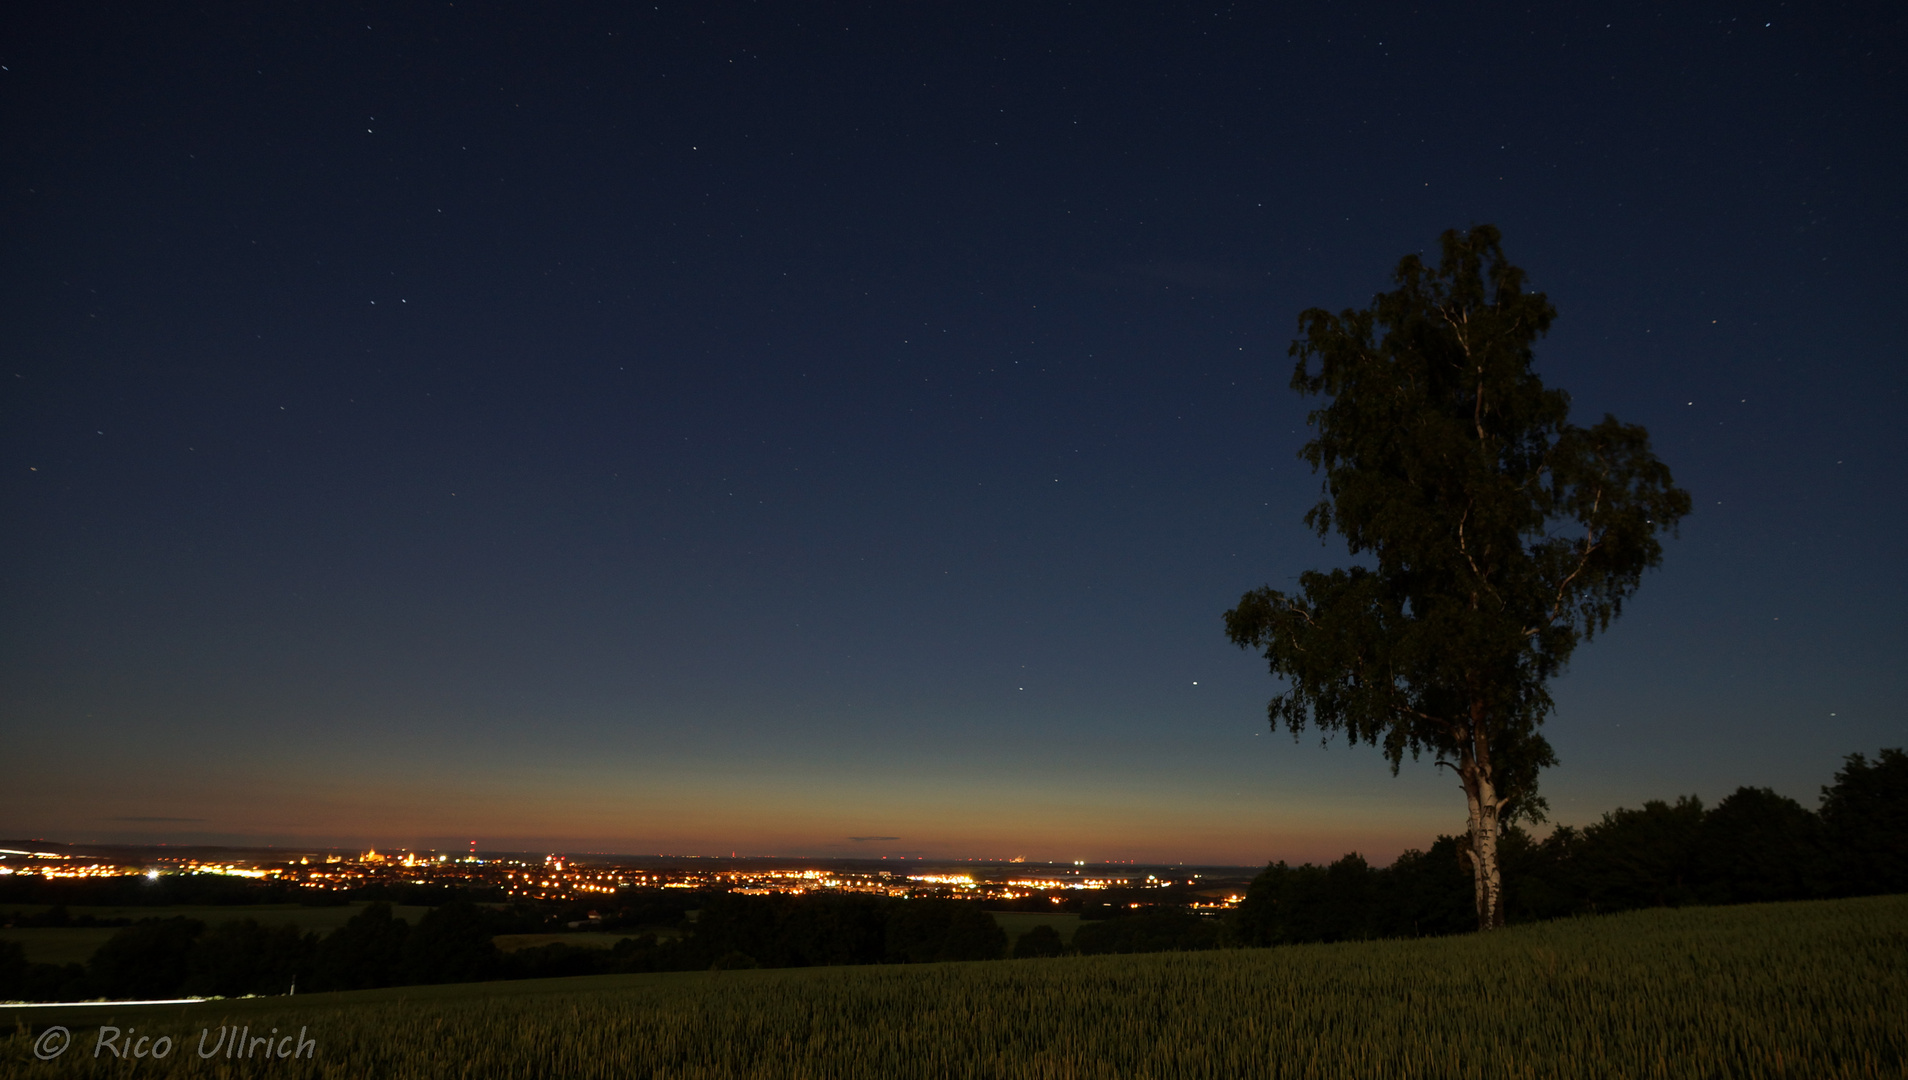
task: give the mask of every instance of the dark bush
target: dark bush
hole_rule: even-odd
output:
[[[343,990],[376,988],[396,985],[401,979],[404,947],[410,928],[406,921],[394,917],[389,903],[373,903],[323,939],[316,948],[313,963],[312,988],[316,990]]]
[[[252,994],[282,994],[290,992],[302,974],[309,990],[313,984],[310,978],[318,937],[301,933],[295,926],[286,925],[268,928],[251,919],[224,923],[196,940],[188,956],[186,977],[182,987],[185,994],[228,997]]]
[[[0,940],[0,1001],[15,1000],[36,1000],[26,996],[30,967],[23,946],[14,941]]]
[[[1181,911],[1153,910],[1123,915],[1117,918],[1091,923],[1082,923],[1073,936],[1072,945],[1075,951],[1086,955],[1101,954],[1199,950],[1217,948],[1222,944],[1223,926],[1219,920]]]
[[[84,968],[78,964],[57,965],[29,962],[23,947],[18,942],[0,941],[0,1001],[77,1001],[99,996]]]
[[[1380,872],[1384,911],[1379,927],[1381,936],[1413,937],[1443,935],[1470,931],[1476,926],[1472,875],[1460,857],[1458,839],[1447,836],[1438,838],[1427,851],[1407,850],[1389,867]],[[1515,918],[1515,893],[1507,907]]]
[[[1260,945],[1366,939],[1381,936],[1386,921],[1398,921],[1384,906],[1386,890],[1383,871],[1373,870],[1358,853],[1350,853],[1329,866],[1272,864],[1255,879],[1233,921],[1233,934],[1241,944]]]
[[[405,937],[402,951],[401,982],[408,984],[467,982],[496,977],[500,968],[500,957],[483,913],[470,901],[461,899],[428,911]]]
[[[620,940],[612,949],[606,970],[613,972],[626,973],[689,970],[707,966],[707,954],[686,939],[659,940],[654,934]]]
[[[958,904],[949,917],[947,935],[937,959],[948,960],[987,960],[1004,958],[1007,951],[1007,935],[997,922],[976,904],[963,902]]]
[[[119,931],[96,951],[88,966],[89,974],[99,993],[109,998],[146,999],[174,997],[178,995],[186,977],[188,961],[193,945],[205,928],[201,921],[183,918],[142,920]]]
[[[1007,935],[993,919],[975,903],[955,900],[914,899],[891,902],[886,923],[886,958],[891,962],[915,963],[1003,958],[1007,951]]]
[[[1017,959],[1054,957],[1062,955],[1064,951],[1064,945],[1058,931],[1050,925],[1042,924],[1033,927],[1021,935],[1014,945],[1012,956]]]
[[[783,932],[791,952],[791,963],[801,965],[873,964],[884,960],[886,944],[886,901],[872,896],[845,895],[805,897],[789,911],[783,922]]]

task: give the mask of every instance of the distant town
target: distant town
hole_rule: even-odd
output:
[[[0,841],[0,880],[19,874],[57,880],[206,875],[273,883],[312,897],[418,887],[466,890],[518,901],[584,902],[633,890],[662,889],[757,895],[861,893],[900,898],[966,898],[1023,909],[1080,910],[1082,904],[1139,908],[1163,904],[1217,912],[1237,907],[1258,868],[1159,866],[1123,864],[718,857],[372,849],[360,851],[60,844],[43,841]]]

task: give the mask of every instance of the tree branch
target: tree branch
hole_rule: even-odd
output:
[[[1468,327],[1469,316],[1467,311],[1460,318],[1454,318],[1446,308],[1438,307],[1439,312],[1451,327],[1455,337],[1468,362],[1474,358],[1473,350],[1465,332]],[[1474,428],[1480,443],[1488,440],[1482,421],[1484,398],[1484,371],[1473,362],[1471,366],[1477,380],[1473,418]]]
[[[1472,499],[1467,502],[1458,524],[1458,542],[1460,552],[1478,580],[1489,593],[1501,602],[1502,598],[1494,587],[1489,579],[1479,567],[1469,550],[1465,532],[1467,519],[1476,500]]]
[[[1528,637],[1535,635],[1556,622],[1563,609],[1565,594],[1569,586],[1585,569],[1591,556],[1600,546],[1600,533],[1592,524],[1587,529],[1580,558],[1576,567],[1559,582],[1552,607],[1538,627],[1526,628],[1523,636]],[[1589,516],[1593,522],[1601,501],[1601,487],[1598,487]]]

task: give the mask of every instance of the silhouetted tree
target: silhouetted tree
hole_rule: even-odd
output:
[[[948,921],[947,933],[936,959],[955,961],[1001,959],[1007,954],[1007,934],[992,917],[974,903],[959,903],[952,911]]]
[[[898,902],[890,908],[886,928],[886,956],[891,961],[913,963],[1002,958],[1007,952],[1007,935],[993,919],[973,903],[951,900],[916,899]]]
[[[1475,926],[1472,878],[1460,856],[1458,839],[1441,835],[1427,851],[1408,850],[1382,872],[1386,914],[1383,924],[1386,936],[1436,936],[1461,932]]]
[[[21,943],[0,939],[0,1001],[73,1001],[99,996],[82,965],[70,963],[61,965],[30,962]]]
[[[402,949],[401,980],[407,984],[445,983],[475,981],[495,977],[499,969],[499,955],[482,912],[468,900],[460,899],[431,910],[421,917],[417,926],[406,935]]]
[[[300,975],[306,976],[306,989],[312,989],[310,974],[318,936],[303,934],[292,924],[268,928],[251,919],[223,923],[195,941],[188,956],[187,971],[182,988],[186,994],[226,996],[287,993]]]
[[[854,895],[803,897],[784,918],[782,933],[793,955],[789,961],[793,966],[814,965],[870,964],[882,962],[886,950],[886,905],[877,897]]]
[[[1900,748],[1882,749],[1872,764],[1860,753],[1850,754],[1832,786],[1824,786],[1821,813],[1829,842],[1835,853],[1835,886],[1844,894],[1908,892],[1908,755]]]
[[[163,998],[177,995],[186,976],[188,958],[195,941],[205,928],[203,923],[192,919],[174,918],[142,920],[117,932],[97,949],[88,965],[89,974],[99,993],[110,998],[143,999]]]
[[[1506,828],[1500,851],[1505,866],[1507,919],[1512,922],[1542,920],[1592,911],[1581,870],[1581,860],[1584,838],[1582,831],[1566,826],[1558,828],[1541,841],[1536,841],[1519,827]]]
[[[1608,417],[1588,429],[1568,423],[1568,394],[1545,387],[1533,369],[1533,345],[1556,316],[1544,294],[1524,292],[1525,273],[1507,262],[1495,227],[1478,225],[1467,234],[1445,232],[1437,269],[1407,255],[1393,275],[1397,288],[1361,310],[1303,312],[1292,387],[1328,400],[1308,416],[1315,435],[1301,453],[1324,478],[1324,498],[1305,518],[1321,536],[1335,530],[1371,566],[1303,574],[1293,595],[1267,587],[1246,594],[1226,618],[1228,635],[1239,646],[1260,648],[1286,688],[1268,707],[1272,724],[1299,733],[1310,724],[1382,747],[1395,772],[1405,754],[1428,754],[1456,771],[1469,810],[1467,834],[1478,927],[1504,923],[1497,844],[1501,826],[1541,815],[1537,774],[1556,760],[1539,727],[1553,706],[1546,682],[1563,669],[1577,645],[1608,626],[1662,552],[1658,536],[1690,511],[1690,500],[1650,449],[1646,430]]]
[[[1798,803],[1767,788],[1741,787],[1705,814],[1698,835],[1694,866],[1698,897],[1706,903],[1735,903],[1799,899],[1820,893],[1826,858],[1820,819]]]
[[[1273,864],[1255,878],[1234,920],[1234,935],[1242,944],[1263,945],[1369,939],[1384,935],[1383,923],[1388,921],[1381,902],[1385,889],[1381,871],[1374,870],[1359,853],[1350,853],[1328,866]]]
[[[1621,808],[1605,813],[1599,821],[1585,829],[1577,859],[1578,871],[1592,909],[1605,912],[1652,906],[1676,906],[1696,902],[1695,863],[1704,817],[1702,802],[1694,796],[1684,796],[1672,804],[1659,800],[1646,800],[1640,809]]]
[[[372,903],[322,940],[317,947],[313,961],[312,989],[329,990],[367,989],[396,985],[400,981],[404,947],[410,928],[406,921],[394,917],[389,903]]]
[[[1064,944],[1057,930],[1049,924],[1039,924],[1024,932],[1014,944],[1012,955],[1015,959],[1057,957],[1064,953]]]
[[[792,897],[760,897],[718,893],[707,898],[697,916],[691,940],[702,958],[700,967],[730,953],[744,954],[761,964],[772,967],[794,966],[794,955],[783,935],[782,926],[795,901]]]
[[[0,1001],[19,1000],[35,1000],[26,996],[30,975],[29,964],[22,945],[14,941],[0,940]]]

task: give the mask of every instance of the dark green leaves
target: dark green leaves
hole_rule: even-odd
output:
[[[1446,232],[1436,269],[1408,255],[1393,274],[1396,287],[1362,310],[1303,312],[1292,387],[1324,400],[1308,417],[1314,435],[1300,453],[1323,478],[1323,498],[1305,518],[1321,535],[1337,532],[1370,566],[1302,576],[1296,595],[1267,588],[1246,594],[1225,620],[1233,642],[1262,651],[1287,688],[1268,709],[1274,726],[1300,732],[1309,724],[1383,747],[1395,769],[1406,751],[1456,761],[1461,751],[1482,756],[1523,800],[1506,813],[1533,812],[1536,773],[1555,759],[1537,729],[1552,706],[1544,683],[1563,669],[1577,644],[1606,627],[1663,552],[1658,536],[1690,511],[1690,500],[1651,451],[1645,430],[1608,418],[1588,429],[1568,423],[1569,395],[1546,387],[1533,368],[1534,346],[1557,315],[1544,294],[1525,291],[1525,274],[1505,260],[1496,228],[1481,225],[1468,233]]]

